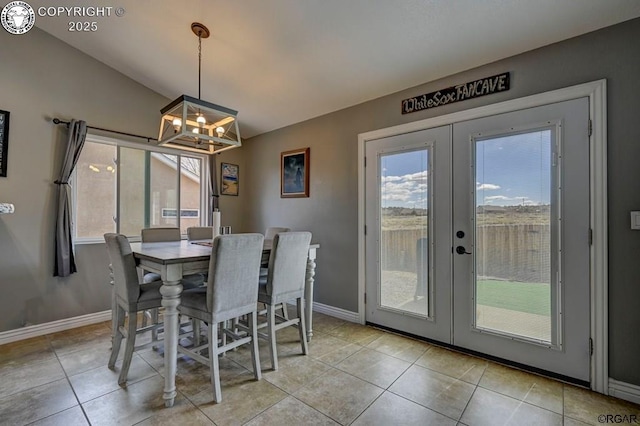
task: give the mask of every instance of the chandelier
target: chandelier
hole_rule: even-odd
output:
[[[182,95],[161,110],[162,116],[158,141],[158,145],[162,145],[199,152],[216,153],[241,146],[241,142],[237,117],[237,111],[205,101],[201,99],[201,42],[203,38],[208,38],[211,34],[205,25],[195,22],[191,26],[192,31],[198,38],[198,98]]]

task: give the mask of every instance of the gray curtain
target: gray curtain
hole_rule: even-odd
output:
[[[65,157],[59,177],[55,182],[58,186],[58,201],[57,216],[55,236],[55,255],[54,276],[66,277],[77,271],[74,257],[71,230],[72,207],[71,204],[71,189],[68,181],[77,162],[85,142],[87,130],[86,122],[81,120],[71,120],[68,129],[68,137]]]
[[[214,155],[209,155],[209,160],[208,164],[209,170],[209,184],[210,194],[209,207],[209,226],[213,225],[212,221],[212,217],[211,213],[215,211],[219,208],[219,192],[217,180],[217,171],[216,160],[217,154],[212,154]]]

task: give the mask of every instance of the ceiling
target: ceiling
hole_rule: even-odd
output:
[[[196,20],[211,29],[211,37],[202,41],[202,99],[238,110],[242,136],[246,138],[354,105],[471,68],[640,16],[640,0],[198,0],[166,1],[156,0],[91,1],[95,6],[112,6],[111,16],[98,18],[36,17],[36,26],[172,100],[182,94],[198,96],[198,66],[197,37],[191,32],[190,24]],[[69,21],[97,21],[97,32],[69,32]],[[83,3],[76,0],[56,0],[55,6],[75,6]],[[52,6],[48,0],[30,0],[31,7]],[[117,6],[125,9],[123,17],[114,16]]]

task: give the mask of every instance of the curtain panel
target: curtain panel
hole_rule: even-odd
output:
[[[86,139],[87,127],[86,122],[81,120],[71,120],[68,127],[68,137],[65,156],[59,177],[55,182],[58,188],[57,207],[57,216],[55,234],[55,251],[54,276],[64,277],[68,276],[77,271],[73,250],[72,231],[72,221],[71,188],[69,184],[69,179],[78,160]]]

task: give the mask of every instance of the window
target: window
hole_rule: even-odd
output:
[[[180,227],[182,233],[186,234],[186,227],[202,225],[206,219],[200,212],[206,211],[207,181],[203,174],[206,157],[195,154],[184,155],[179,151],[155,147],[151,149],[126,142],[89,135],[74,171],[73,186],[74,190],[75,238],[77,242],[102,241],[104,232],[117,232],[133,237],[138,237],[143,227]]]

